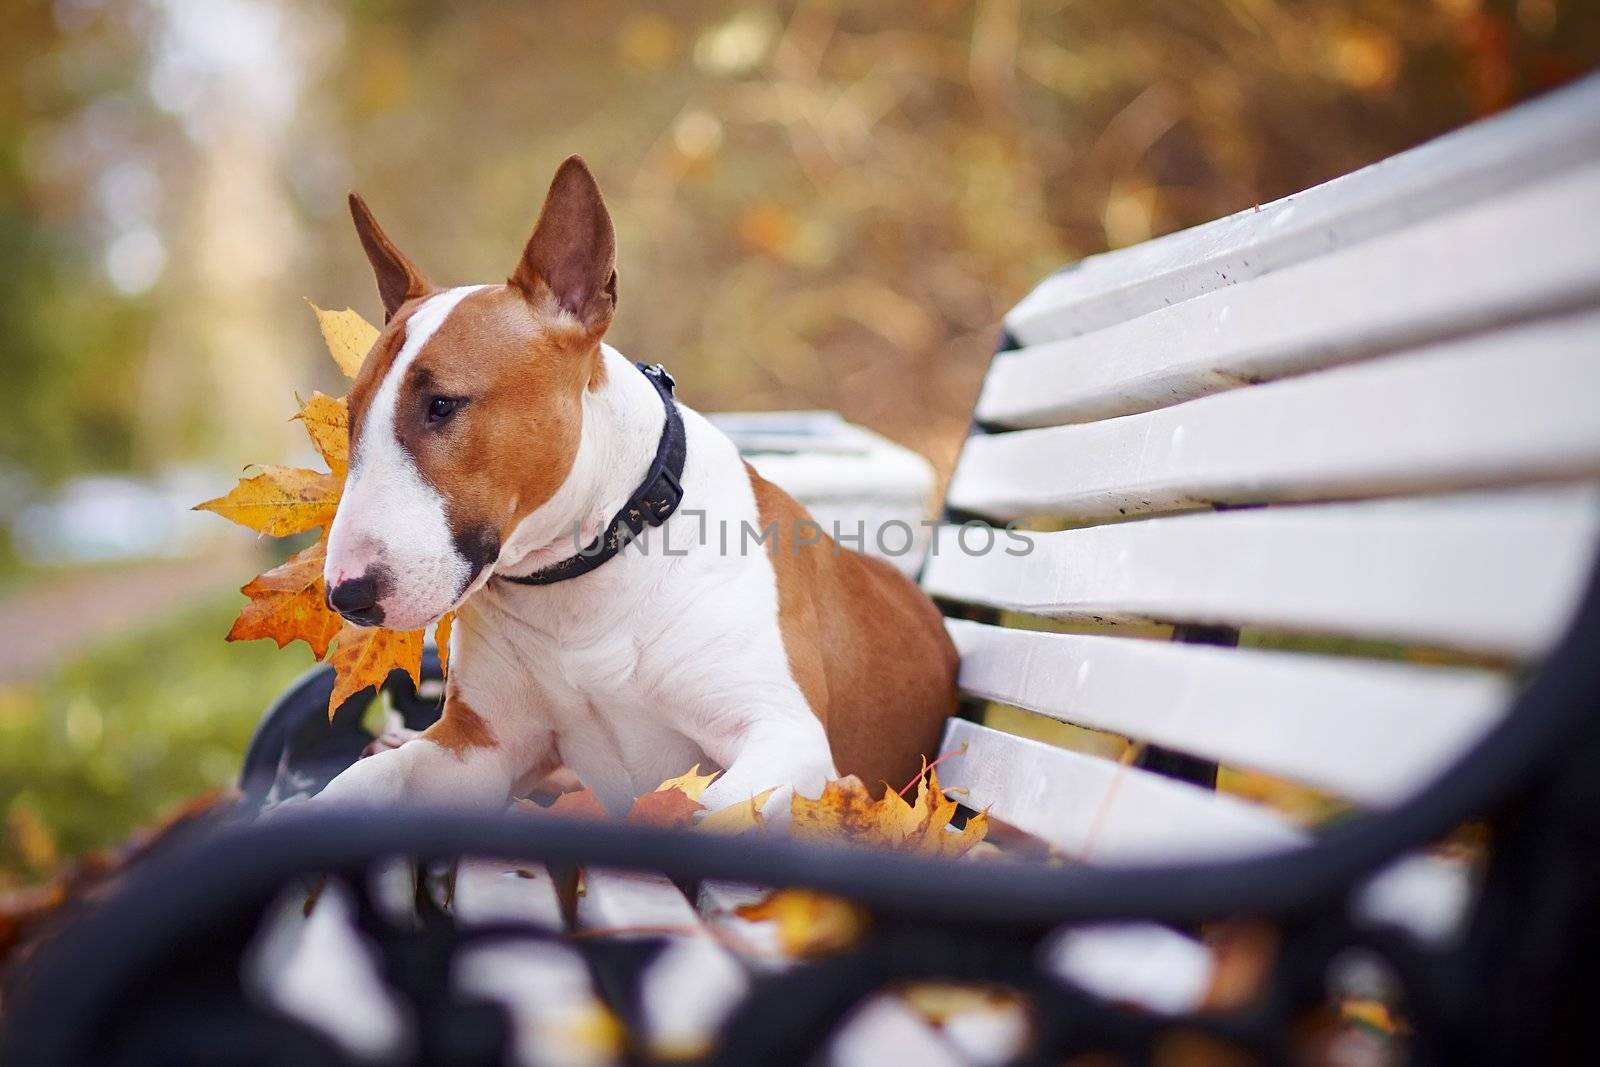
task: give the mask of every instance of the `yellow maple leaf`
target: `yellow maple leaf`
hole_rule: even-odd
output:
[[[807,889],[782,889],[753,904],[744,905],[736,909],[737,916],[752,921],[770,921],[776,923],[780,945],[788,955],[802,958],[816,956],[848,948],[857,943],[868,926],[868,913],[850,901]]]
[[[918,780],[916,802],[909,802],[889,788],[881,798],[874,800],[865,784],[855,775],[829,782],[815,801],[796,792],[791,803],[791,834],[798,839],[842,841],[868,846],[906,850],[958,859],[982,841],[987,831],[987,816],[982,813],[972,816],[959,832],[949,829],[960,805],[944,796],[934,768],[926,765]]]
[[[328,711],[330,717],[349,698],[369,686],[381,686],[393,669],[402,668],[409,674],[414,684],[420,684],[423,631],[398,631],[375,628],[364,628],[346,624],[340,631],[330,661],[336,672],[336,681],[329,700]]]
[[[326,606],[322,573],[326,549],[326,537],[248,583],[242,590],[250,599],[229,631],[228,640],[272,638],[281,648],[295,640],[305,640],[318,659],[330,656],[336,677],[329,705],[330,716],[345,700],[369,686],[381,685],[393,668],[404,669],[419,685],[423,632],[357,628],[347,624]],[[349,460],[349,420],[347,400],[315,392],[296,415],[329,468],[328,473],[277,466],[260,466],[226,495],[195,506],[255,530],[278,538],[331,525],[341,498]],[[379,331],[351,309],[332,313],[311,304],[333,360],[347,376],[354,377]],[[442,664],[446,663],[453,614],[441,618],[436,629]]]
[[[664,792],[675,788],[681,790],[689,799],[698,801],[706,789],[718,776],[719,772],[702,775],[698,774],[700,765],[697,763],[683,775],[665,780],[656,788],[655,792]]]
[[[259,473],[242,479],[227,495],[195,505],[194,510],[209,511],[261,533],[281,538],[331,524],[342,490],[343,479],[330,473],[272,465],[256,467]]]
[[[349,424],[348,407],[345,398],[334,398],[317,391],[305,402],[296,418],[302,422],[313,444],[334,475],[343,478],[348,470],[349,448]]]
[[[323,576],[326,540],[320,538],[316,543],[296,554],[283,564],[260,575],[240,590],[251,600],[240,612],[226,638],[230,641],[271,638],[282,648],[296,639],[305,641],[320,660],[343,625],[341,618],[326,606]]]
[[[324,340],[334,361],[348,378],[355,378],[365,358],[379,334],[378,329],[370,324],[358,313],[348,308],[341,311],[326,310],[308,301],[316,316]]]
[[[761,810],[776,790],[776,786],[752,797],[747,801],[725,807],[707,814],[697,825],[697,829],[720,834],[737,835],[764,830],[765,825]]]

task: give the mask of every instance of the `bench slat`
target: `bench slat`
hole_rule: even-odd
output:
[[[1530,189],[1189,301],[1083,336],[1038,345],[996,356],[976,408],[979,421],[1005,427],[1034,427],[1083,422],[1154,409],[1216,392],[1514,322],[1540,312],[1600,304],[1600,245],[1575,219],[1600,216],[1600,165],[1588,165]]]
[[[1512,691],[1508,679],[1493,672],[1416,666],[1330,657],[1007,629],[951,619],[946,623],[961,655],[960,684],[963,691],[1070,722],[1305,783],[1371,806],[1389,806],[1402,801],[1481,736],[1506,708]]]
[[[521,922],[542,930],[559,931],[565,927],[558,893],[552,877],[544,866],[530,863],[518,864],[478,858],[463,858],[457,866],[450,910],[458,922],[469,924],[495,924],[507,922]]]
[[[459,992],[499,1003],[506,1011],[511,1031],[509,1063],[518,1067],[604,1067],[621,1062],[623,1050],[609,1011],[595,993],[588,967],[574,950],[561,945],[508,938],[470,945],[459,954],[452,965],[452,987]],[[326,995],[337,1002],[342,992],[330,987]]]
[[[1096,423],[973,437],[968,441],[949,490],[952,506],[1001,520],[1045,515],[1084,519],[1206,505],[1345,498],[1501,485],[1556,478],[1600,475],[1600,418],[1595,417],[1591,398],[1600,394],[1599,313],[1587,313],[1493,333],[1416,352],[1195,400],[1170,408]]]
[[[962,751],[940,764],[940,779],[948,790],[966,790],[960,801],[1055,846],[1068,857],[1087,862],[1157,863],[1257,853],[1294,846],[1306,840],[1304,832],[1273,813],[1243,801],[1130,767],[996,731],[967,720],[950,722],[940,752]]]
[[[1523,185],[1600,156],[1600,78],[1591,77],[1564,90],[1307,191],[1197,227],[1087,260],[1045,281],[1006,316],[1006,328],[1021,344],[1032,344],[1091,331],[1321,255]]]
[[[917,1013],[900,999],[885,994],[870,998],[847,1017],[838,1031],[830,1040],[822,1061],[830,1067],[882,1067],[887,1064],[917,1064],[921,1067],[964,1067],[968,1062]]]
[[[306,886],[294,885],[285,890],[263,922],[262,932],[245,960],[243,979],[251,994],[326,1035],[359,1062],[382,1062],[399,1058],[414,1039],[413,1024],[402,998],[385,982],[377,953],[355,923],[356,905],[347,887],[331,879],[324,885],[309,915],[305,914]]]
[[[969,532],[970,553],[959,550],[960,531],[943,527],[923,579],[924,589],[943,598],[1051,617],[1104,621],[1191,622],[1353,636],[1527,658],[1544,651],[1562,633],[1586,581],[1600,528],[1600,509],[1592,486],[1382,502],[1269,508],[1155,519],[1045,534],[1012,534],[1034,546],[1026,556],[1001,532],[992,551],[983,551],[983,531]]]
[[[707,931],[694,907],[669,879],[649,873],[587,868],[577,907],[577,926],[592,935],[639,939],[666,938],[667,945],[643,973],[639,1004],[641,1036],[654,1055],[669,1058],[692,1058],[702,1055],[712,1047],[718,1026],[748,991],[748,977],[742,965]]]
[[[472,946],[461,954],[452,967],[453,985],[464,992],[495,1001],[506,1007],[512,1031],[512,1062],[522,1067],[536,1067],[556,1063],[599,1066],[618,1062],[621,1050],[612,1035],[609,1011],[595,990],[588,968],[577,951],[563,944],[506,938]],[[566,927],[555,882],[544,865],[462,857],[456,868],[450,911],[461,925],[521,923],[540,930],[558,932]]]

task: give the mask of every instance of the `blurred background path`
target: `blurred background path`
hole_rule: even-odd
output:
[[[245,583],[261,561],[261,552],[243,540],[193,558],[96,568],[53,575],[0,598],[0,685],[39,678],[59,666],[74,653],[86,652],[99,642],[147,628],[197,604],[207,602]]]

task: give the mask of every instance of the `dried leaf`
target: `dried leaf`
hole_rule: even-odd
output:
[[[320,308],[315,303],[308,301],[316,315],[320,329],[331,356],[342,372],[349,378],[355,378],[367,354],[378,337],[379,331],[356,312],[348,308],[341,311],[331,311]]]
[[[604,819],[608,817],[607,812],[592,790],[585,788],[560,794],[549,807],[542,807],[530,801],[520,800],[517,803],[519,810],[534,814],[550,813],[574,817]]]
[[[742,802],[708,813],[697,825],[698,829],[715,833],[734,835],[763,831],[765,823],[761,812],[766,803],[776,791],[776,786]]]
[[[345,398],[334,398],[320,392],[313,392],[311,398],[305,402],[296,418],[302,422],[312,442],[334,475],[342,477],[348,472],[349,445],[349,425],[348,406]]]
[[[626,817],[627,822],[670,828],[688,828],[694,825],[695,817],[705,809],[678,787],[657,789],[637,798]]]
[[[1025,1012],[1024,1003],[1015,992],[1001,987],[951,982],[914,982],[901,987],[898,992],[904,1002],[934,1025],[940,1027],[961,1016],[986,1016],[993,1020],[997,1016],[1020,1016]],[[1019,1017],[1018,1024],[1025,1026],[1025,1019]]]
[[[791,834],[798,839],[847,842],[874,847],[907,850],[957,859],[983,840],[987,830],[987,817],[981,813],[971,818],[959,833],[948,829],[960,806],[944,796],[938,782],[936,768],[925,766],[913,804],[887,788],[883,797],[874,801],[867,787],[855,775],[827,783],[821,796],[814,801],[796,793],[791,803]]]
[[[260,473],[243,479],[226,495],[194,506],[194,510],[207,510],[261,533],[281,537],[331,525],[342,490],[343,478],[306,469],[269,465],[256,468]]]
[[[369,686],[381,686],[391,671],[397,667],[405,670],[416,684],[420,684],[423,631],[397,631],[373,628],[362,628],[347,624],[339,632],[336,646],[330,661],[336,672],[336,681],[327,707],[330,718],[345,700]]]
[[[448,612],[439,619],[435,626],[435,643],[440,662],[442,673],[448,673],[450,649],[450,642],[455,616],[455,612]]]
[[[682,791],[689,799],[698,801],[706,789],[718,777],[719,771],[703,775],[698,774],[700,765],[696,763],[691,769],[684,774],[667,780],[658,785],[656,791],[661,792],[676,788]]]
[[[343,620],[326,606],[323,576],[326,540],[321,539],[282,564],[257,577],[240,590],[251,600],[239,614],[227,636],[229,641],[271,638],[281,648],[295,640],[305,640],[318,660],[324,657],[330,644],[342,628]]]
[[[756,903],[739,907],[735,914],[750,921],[771,921],[777,923],[779,940],[786,954],[797,957],[811,957],[848,948],[855,944],[867,928],[868,916],[864,910],[847,900],[804,889],[782,889]]]
[[[423,633],[358,628],[344,624],[324,603],[323,565],[326,539],[246,584],[243,591],[250,599],[228,634],[229,641],[270,637],[282,647],[295,640],[305,640],[319,659],[327,657],[331,641],[336,643],[330,661],[337,675],[329,707],[330,716],[345,699],[371,685],[381,685],[393,668],[403,668],[419,685]],[[197,505],[195,510],[208,510],[262,533],[281,537],[332,524],[340,499],[349,462],[349,417],[347,400],[314,392],[297,415],[322,458],[328,463],[329,473],[275,466],[261,466],[225,496]],[[331,356],[346,376],[354,377],[379,332],[352,310],[330,311],[311,304]],[[453,615],[440,619],[435,632],[442,664],[447,664]]]
[[[52,871],[58,864],[60,857],[59,847],[54,833],[35,807],[25,802],[18,801],[11,804],[7,819],[7,836],[25,863],[37,873]]]

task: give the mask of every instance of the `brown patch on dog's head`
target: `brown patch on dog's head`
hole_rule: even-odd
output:
[[[394,396],[391,437],[443,504],[452,550],[466,562],[468,577],[456,597],[496,558],[501,545],[520,521],[549,500],[569,475],[581,440],[583,393],[604,383],[601,341],[615,311],[615,235],[599,189],[581,158],[571,157],[560,166],[519,262],[505,285],[481,287],[462,297],[402,369],[395,366],[415,317],[438,292],[382,232],[360,198],[351,198],[359,235],[373,265],[388,319],[351,390],[349,400],[353,461],[350,482],[366,476],[362,450],[386,447],[363,436],[390,421],[371,419],[376,398]],[[400,575],[417,560],[383,559],[385,532],[376,528],[366,535],[377,544],[361,570],[382,564]],[[392,372],[403,376],[389,390],[383,387]]]

